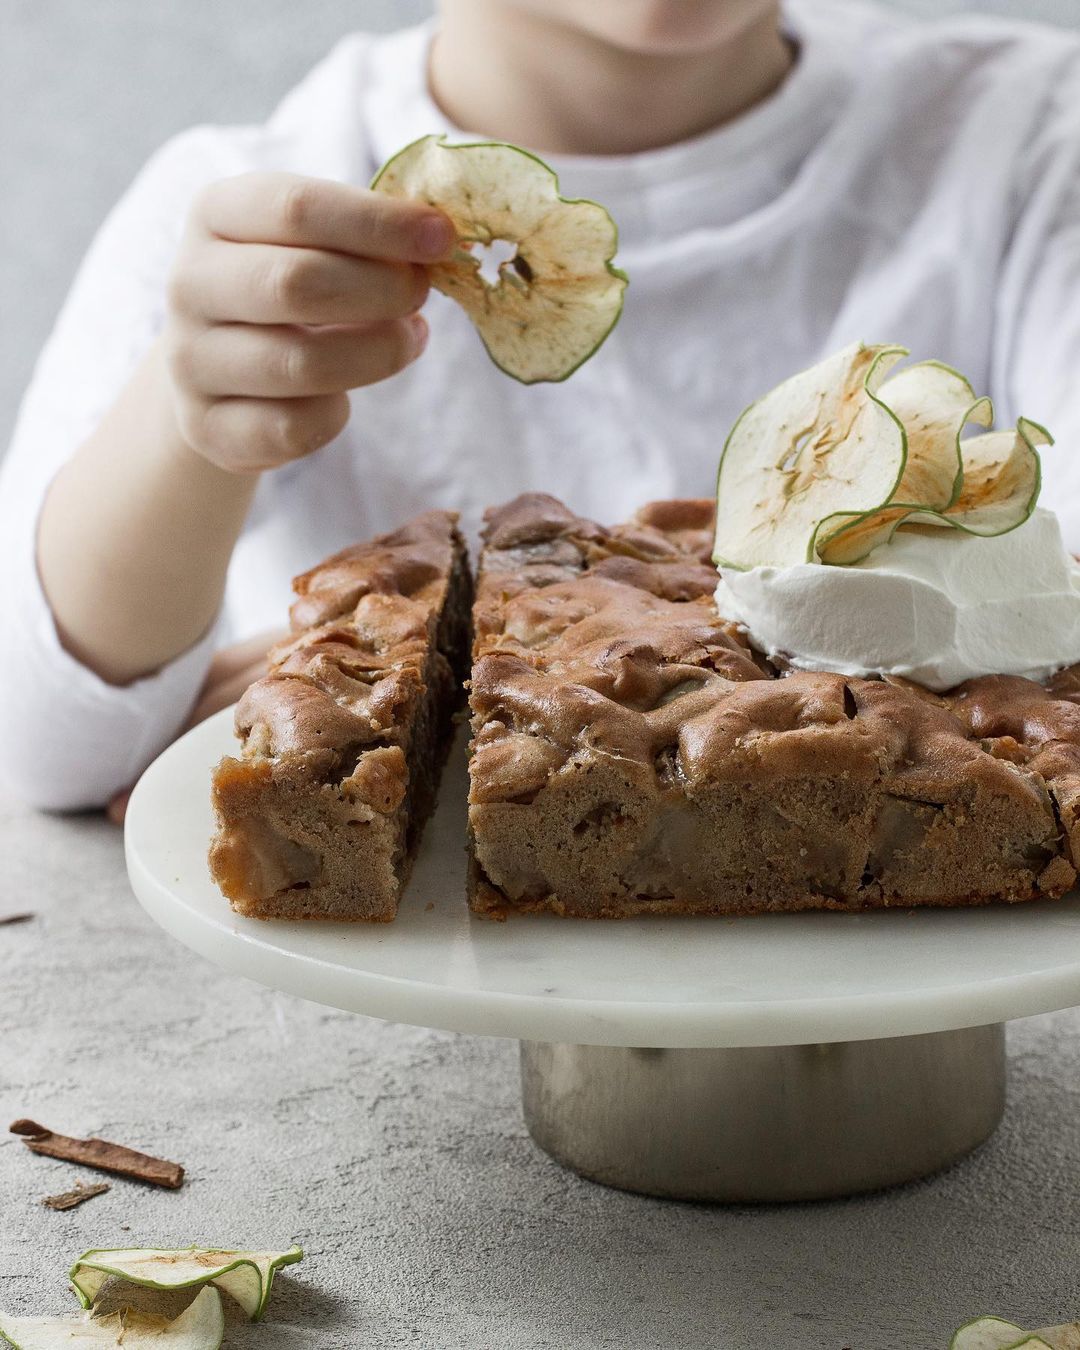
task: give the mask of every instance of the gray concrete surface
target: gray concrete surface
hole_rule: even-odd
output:
[[[847,1203],[725,1210],[657,1201],[601,1189],[564,1172],[530,1143],[519,1115],[515,1045],[379,1023],[323,1009],[228,976],[175,944],[142,915],[126,884],[119,833],[98,818],[53,819],[0,802],[1,913],[33,908],[34,922],[0,929],[0,1125],[27,1114],[62,1132],[99,1133],[185,1163],[190,1180],[171,1194],[118,1180],[109,1193],[65,1214],[42,1209],[40,1197],[69,1188],[78,1169],[29,1154],[18,1139],[0,1133],[0,1306],[19,1313],[69,1306],[64,1271],[86,1246],[209,1243],[305,1246],[307,1258],[280,1279],[267,1321],[256,1328],[231,1319],[227,1347],[465,1350],[944,1350],[952,1329],[974,1314],[993,1310],[1030,1326],[1080,1315],[1080,1014],[1065,1013],[1012,1024],[1010,1106],[998,1136],[968,1160],[934,1180]]]

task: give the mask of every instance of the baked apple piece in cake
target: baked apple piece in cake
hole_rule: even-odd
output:
[[[1075,880],[1080,778],[1080,683],[1065,671],[1048,685],[1013,677],[983,677],[939,696],[908,682],[785,669],[753,651],[738,628],[720,619],[714,604],[713,507],[709,502],[655,502],[626,525],[607,528],[576,516],[551,497],[525,496],[488,513],[475,609],[470,810],[471,909],[494,918],[529,909],[603,919],[644,913],[713,914],[1021,901],[1062,894]]]
[[[387,921],[393,919],[425,821],[432,810],[467,660],[471,583],[465,549],[452,513],[432,510],[394,532],[338,554],[295,580],[291,637],[271,651],[268,675],[248,688],[235,710],[241,755],[222,759],[213,776],[213,800],[218,826],[209,854],[211,873],[236,910],[251,917]]]

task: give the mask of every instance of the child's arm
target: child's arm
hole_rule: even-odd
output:
[[[306,455],[334,439],[349,417],[347,390],[386,378],[412,361],[423,349],[427,327],[417,312],[428,291],[422,264],[442,257],[453,241],[450,221],[433,209],[340,184],[279,174],[254,174],[215,183],[197,199],[172,273],[167,327],[91,436],[57,475],[44,502],[38,534],[38,569],[62,642],[79,661],[112,684],[125,684],[165,665],[198,641],[221,604],[227,566],[260,473]]]

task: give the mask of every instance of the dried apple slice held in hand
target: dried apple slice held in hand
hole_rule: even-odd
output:
[[[224,1318],[220,1296],[215,1289],[205,1288],[181,1314],[170,1322],[163,1318],[130,1310],[95,1317],[84,1313],[52,1317],[13,1317],[0,1313],[0,1339],[16,1350],[79,1350],[83,1347],[120,1347],[124,1350],[136,1350],[152,1347],[156,1350],[219,1350],[224,1336]]]
[[[525,384],[564,380],[597,350],[620,317],[627,277],[611,263],[617,247],[617,229],[609,213],[594,201],[561,198],[555,173],[533,154],[505,143],[448,144],[443,136],[429,135],[402,149],[379,170],[371,184],[375,191],[428,202],[448,215],[458,231],[458,246],[449,260],[428,267],[432,284],[460,304],[472,320],[495,364]],[[501,239],[516,248],[513,256],[500,264],[494,284],[484,278],[476,246],[488,247]]]
[[[185,1249],[94,1249],[83,1254],[72,1267],[69,1276],[82,1305],[89,1308],[108,1277],[116,1277],[150,1289],[174,1289],[212,1283],[232,1296],[253,1320],[263,1315],[277,1269],[302,1260],[302,1250],[295,1246],[286,1252],[238,1251],[193,1247]]]

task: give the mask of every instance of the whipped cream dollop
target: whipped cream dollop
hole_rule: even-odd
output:
[[[812,564],[723,571],[715,594],[719,615],[744,627],[755,647],[800,669],[827,670],[854,676],[893,674],[940,692],[979,674],[1016,674],[1040,681],[1064,666],[1080,661],[1080,568],[1064,549],[1057,517],[1049,510],[1037,508],[1023,526],[989,539],[935,526],[898,530],[891,541],[852,566]]]

